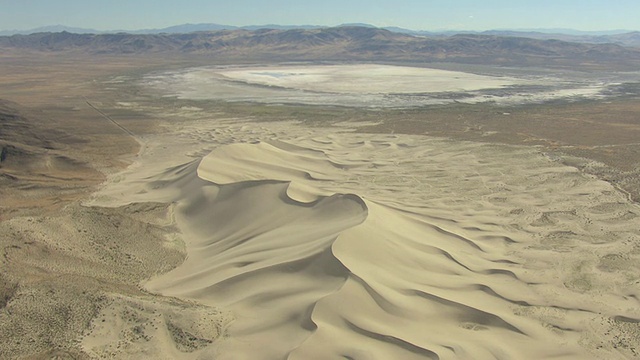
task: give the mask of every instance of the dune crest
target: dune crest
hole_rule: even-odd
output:
[[[236,317],[226,330],[227,337],[215,340],[203,352],[221,359],[326,358],[381,359],[617,358],[625,356],[601,345],[613,334],[632,336],[640,292],[630,272],[613,271],[620,258],[635,259],[630,240],[640,235],[630,222],[618,219],[640,218],[640,210],[609,185],[546,158],[534,149],[447,141],[407,136],[342,133],[326,130],[302,131],[288,124],[271,124],[262,136],[257,127],[230,124],[216,127],[217,145],[206,157],[168,168],[161,161],[146,169],[133,169],[119,178],[110,191],[129,201],[162,201],[175,203],[173,214],[187,246],[188,259],[179,267],[146,283],[148,290],[222,308]],[[244,143],[226,141],[222,135],[246,139]],[[193,138],[206,138],[208,132],[200,129]]]
[[[367,208],[363,200],[354,195],[317,196],[312,202],[300,202],[288,196],[289,185],[283,174],[296,174],[301,180],[310,174],[297,169],[294,162],[286,168],[284,164],[297,158],[299,163],[311,160],[306,156],[298,156],[266,144],[225,146],[205,157],[197,168],[198,178],[191,172],[189,183],[197,183],[197,187],[190,186],[189,195],[180,200],[176,212],[179,222],[185,225],[185,235],[189,240],[189,256],[183,265],[171,272],[146,284],[150,290],[169,295],[188,298],[233,309],[238,316],[232,327],[233,336],[224,346],[235,343],[233,351],[222,351],[236,358],[244,356],[256,358],[258,350],[261,358],[276,358],[292,351],[304,341],[318,327],[310,320],[314,306],[320,299],[338,290],[348,278],[349,272],[333,254],[332,246],[339,233],[363,222],[367,215]],[[274,152],[284,152],[281,158],[274,157]],[[246,163],[238,159],[239,154],[245,155]],[[217,180],[221,185],[200,179]],[[243,172],[250,165],[253,172]],[[176,178],[183,176],[176,171]],[[327,166],[320,160],[318,164]]]
[[[288,182],[287,194],[291,198],[301,202],[309,202],[317,200],[319,195],[330,196],[331,192],[323,191],[318,187],[311,185],[316,181],[327,180],[331,179],[330,174],[341,168],[338,164],[332,163],[323,153],[293,146],[282,142],[274,142],[278,147],[265,142],[258,142],[254,144],[233,144],[215,149],[208,155],[204,157],[197,171],[199,177],[217,184],[228,184],[236,182],[259,180],[270,180]],[[287,148],[296,151],[286,151]]]

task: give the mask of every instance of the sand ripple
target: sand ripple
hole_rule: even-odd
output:
[[[619,218],[638,219],[640,211],[610,186],[550,160],[531,149],[439,141],[388,135],[310,134],[218,146],[206,157],[165,171],[140,183],[132,200],[155,198],[175,202],[175,217],[187,243],[188,257],[183,265],[145,285],[152,291],[231,309],[236,318],[228,330],[230,336],[210,346],[219,359],[330,358],[363,359],[445,359],[594,358],[616,354],[598,348],[605,340],[601,334],[623,318],[626,327],[640,320],[638,275],[631,268],[640,234],[634,223]],[[243,136],[238,127],[233,136]]]

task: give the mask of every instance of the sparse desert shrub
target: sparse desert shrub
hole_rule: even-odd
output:
[[[16,283],[13,283],[4,278],[1,274],[0,276],[0,309],[4,308],[8,303],[14,295],[18,287]]]

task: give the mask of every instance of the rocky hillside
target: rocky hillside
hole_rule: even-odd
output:
[[[352,26],[331,28],[279,30],[275,29],[245,30],[227,30],[181,34],[105,34],[41,33],[0,37],[0,48],[28,50],[42,52],[67,52],[90,55],[163,54],[188,55],[206,55],[226,59],[289,61],[294,60],[317,61],[384,61],[429,62],[435,61],[527,66],[615,66],[623,68],[634,68],[640,64],[640,49],[629,48],[613,44],[597,44],[577,43],[558,40],[544,40],[520,37],[478,34],[456,35],[448,37],[424,37],[398,33],[382,29]]]

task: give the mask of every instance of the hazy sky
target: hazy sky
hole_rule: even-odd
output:
[[[187,23],[215,23],[228,25],[295,24],[325,25],[332,26],[344,23],[367,23],[379,26],[396,26],[418,30],[441,30],[445,29],[468,30],[543,28],[569,28],[581,30],[608,30],[617,29],[640,30],[640,0],[301,0],[297,1],[287,0],[0,0],[0,30],[16,29],[20,30],[49,25],[64,25],[102,30],[160,28]]]

